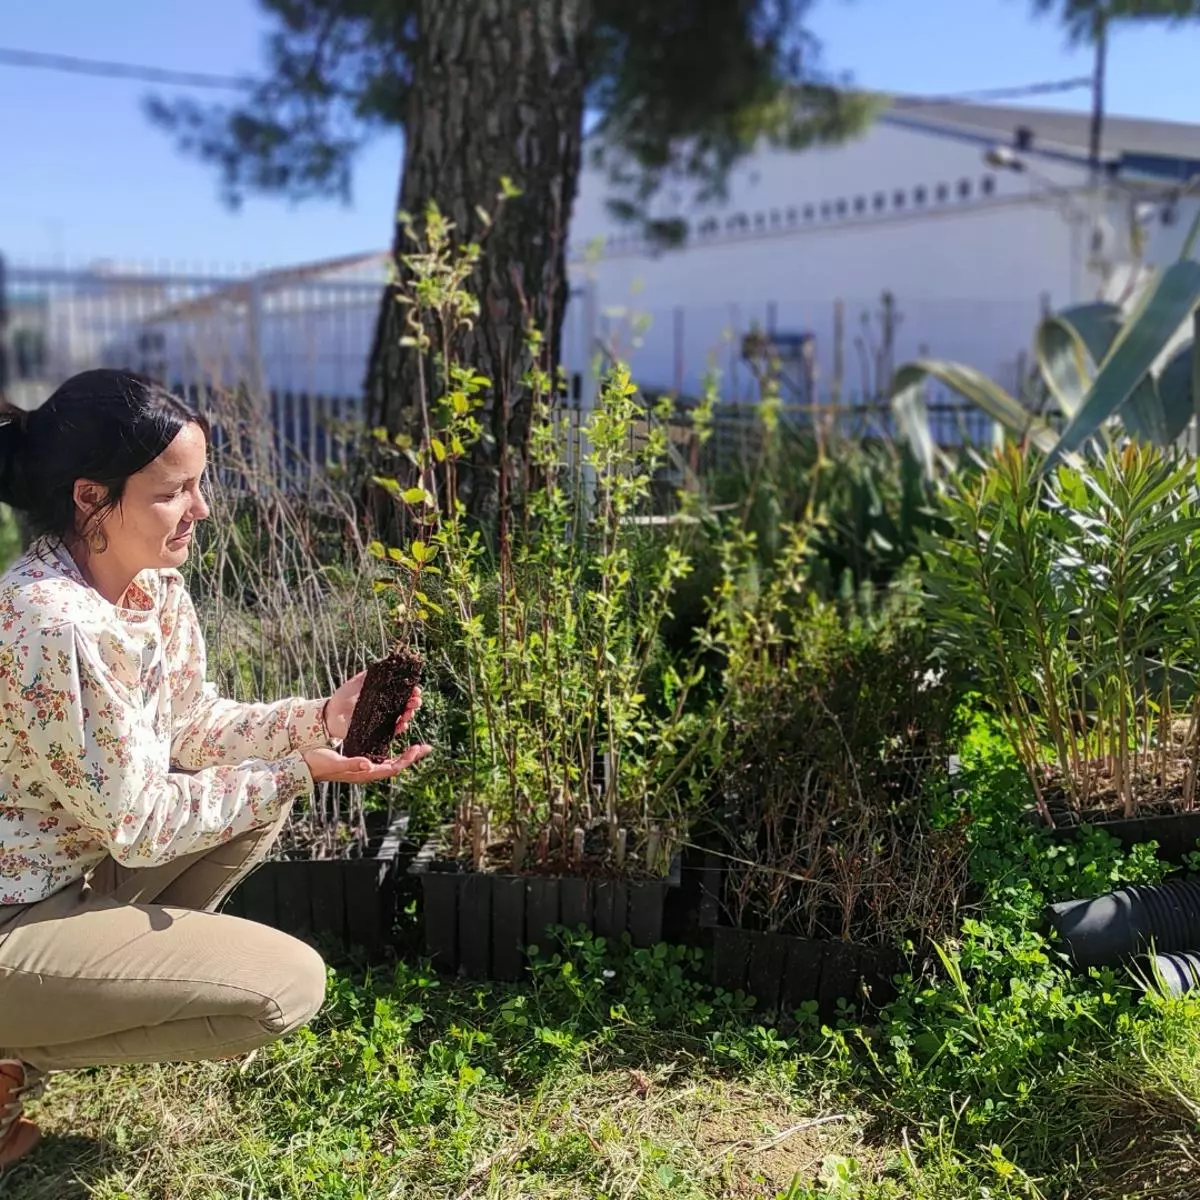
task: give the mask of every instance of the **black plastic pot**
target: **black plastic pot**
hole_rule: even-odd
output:
[[[233,890],[222,908],[224,912],[250,919],[307,940],[328,941],[348,949],[360,949],[375,957],[391,944],[396,912],[395,899],[398,875],[406,853],[410,861],[414,852],[406,842],[407,814],[379,827],[360,857],[340,859],[313,859],[291,858],[263,862]]]
[[[722,922],[719,899],[725,871],[718,856],[709,855],[706,861],[699,924],[711,932],[712,946],[711,960],[713,984],[731,992],[741,991],[753,997],[757,1007],[763,1011],[789,1013],[814,1000],[823,1020],[833,1020],[840,1000],[849,1001],[860,1011],[887,1003],[896,997],[895,977],[904,967],[904,958],[899,952],[881,947],[741,929]]]
[[[437,969],[461,973],[469,978],[516,982],[525,967],[527,947],[547,948],[550,927],[583,928],[599,937],[618,938],[627,933],[635,946],[648,947],[662,940],[666,896],[679,882],[679,858],[674,859],[671,875],[663,879],[555,877],[475,872],[437,859],[437,844],[432,842],[423,847],[407,870],[421,882],[425,951]]]
[[[1156,857],[1173,865],[1182,865],[1186,855],[1195,850],[1200,839],[1200,812],[1181,812],[1084,823],[1104,831],[1117,840],[1125,849],[1152,841],[1158,844]],[[1063,823],[1048,832],[1054,840],[1064,843],[1076,839],[1082,826]],[[1042,825],[1042,818],[1035,812],[1030,812],[1030,818],[1033,823]]]
[[[757,1008],[766,1012],[789,1013],[814,1000],[823,1020],[835,1018],[840,1000],[848,1001],[860,1011],[887,1003],[896,996],[895,977],[903,968],[903,958],[896,952],[877,947],[747,930],[721,925],[712,928],[712,977],[715,985],[731,992],[742,992],[753,997]]]
[[[1046,917],[1067,946],[1074,963],[1080,968],[1116,965],[1146,951],[1153,944],[1156,950],[1169,953],[1200,946],[1200,880],[1194,877],[1155,885],[1136,885],[1114,891],[1092,899],[1067,901],[1049,906]]]

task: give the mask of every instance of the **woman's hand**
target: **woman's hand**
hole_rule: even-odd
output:
[[[407,747],[399,756],[377,763],[366,757],[348,758],[330,748],[318,748],[305,752],[303,757],[315,782],[367,783],[393,777],[428,755],[433,747],[423,743]],[[326,729],[332,738],[344,738],[348,731],[353,712],[361,692],[366,672],[361,672],[341,686],[327,702],[325,714]],[[414,688],[404,712],[397,721],[395,734],[398,738],[405,733],[423,700],[420,686]]]
[[[432,747],[427,744],[417,744],[408,747],[397,757],[377,763],[366,757],[348,758],[329,748],[318,748],[304,752],[303,757],[315,783],[328,782],[342,782],[356,784],[364,784],[393,777],[418,762],[431,752]]]
[[[326,731],[332,740],[343,740],[348,733],[356,705],[361,694],[367,672],[363,671],[348,680],[325,702],[324,717]],[[421,706],[422,694],[419,686],[414,689],[405,711],[397,723],[396,736],[403,735],[416,712]]]

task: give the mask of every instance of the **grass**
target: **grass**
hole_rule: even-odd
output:
[[[547,998],[545,981],[521,988],[446,984],[401,965],[392,979],[361,984],[335,976],[329,1004],[317,1026],[240,1063],[128,1068],[57,1076],[37,1115],[48,1137],[37,1156],[7,1179],[4,1195],[15,1200],[192,1200],[316,1196],[332,1200],[434,1197],[687,1197],[776,1197],[799,1179],[814,1180],[830,1155],[867,1156],[862,1118],[835,1110],[798,1084],[786,1043],[751,1025],[702,1036],[614,1023],[610,1032],[583,1033],[580,1008],[562,1005],[568,991]]]
[[[985,1092],[961,1059],[941,1097],[928,1090],[905,1098],[904,1071],[881,1051],[901,1018],[874,1028],[796,1029],[787,1037],[755,1020],[741,999],[712,991],[697,980],[698,957],[688,949],[636,951],[573,938],[565,953],[537,961],[530,982],[515,987],[448,982],[404,963],[371,979],[331,973],[330,1000],[314,1027],[239,1062],[101,1070],[60,1075],[34,1114],[48,1135],[39,1153],[3,1181],[5,1200],[406,1200],[412,1198],[671,1200],[1180,1200],[1200,1195],[1200,1003],[1158,1000],[1125,1009],[1115,1028],[1075,1040],[1040,1073],[1011,1056],[1008,1100],[1020,1100],[1005,1126],[987,1124],[1005,1088]],[[846,1050],[865,1036],[875,1055],[850,1059]]]

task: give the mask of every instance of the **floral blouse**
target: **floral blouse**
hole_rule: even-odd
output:
[[[299,751],[330,744],[323,725],[323,701],[292,699],[273,704],[242,704],[218,698],[205,682],[206,654],[198,619],[181,574],[174,570],[148,571],[137,576],[118,608],[86,584],[66,550],[41,541],[0,579],[0,904],[26,904],[42,899],[80,878],[107,855],[132,868],[155,865],[272,823],[291,800],[311,794],[312,780]]]

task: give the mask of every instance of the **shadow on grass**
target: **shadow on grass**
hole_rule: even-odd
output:
[[[85,1200],[93,1194],[93,1186],[101,1180],[117,1152],[112,1143],[87,1136],[48,1133],[34,1152],[0,1180],[0,1194],[6,1200]]]

